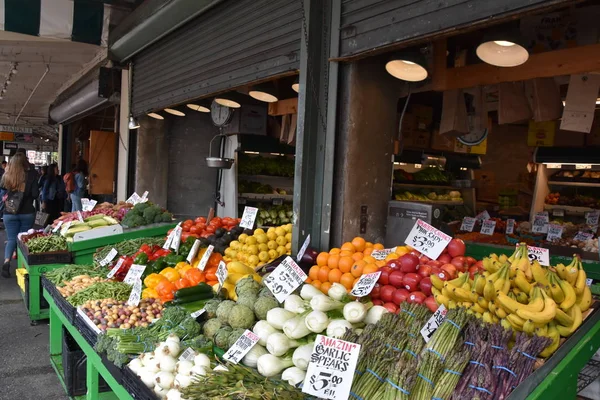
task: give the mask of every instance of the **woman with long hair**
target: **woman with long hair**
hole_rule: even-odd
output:
[[[35,213],[34,202],[39,196],[38,178],[37,174],[28,161],[25,154],[18,152],[10,160],[6,171],[2,177],[0,185],[8,193],[4,196],[10,198],[12,193],[22,193],[22,199],[16,209],[11,213],[5,211],[4,216],[4,222],[7,234],[7,243],[5,247],[5,255],[4,262],[1,273],[2,277],[10,277],[10,260],[16,248],[17,235],[21,232],[25,232],[33,227],[35,219]]]

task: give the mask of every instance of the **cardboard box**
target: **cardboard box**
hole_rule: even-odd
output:
[[[499,190],[495,180],[495,175],[493,171],[485,170],[475,170],[475,176],[476,196],[477,200],[495,203],[498,201]]]
[[[417,124],[417,117],[413,114],[407,112],[404,116],[402,123],[401,141],[404,148],[414,148],[425,149],[430,147],[431,143],[431,132],[427,130],[419,130]]]

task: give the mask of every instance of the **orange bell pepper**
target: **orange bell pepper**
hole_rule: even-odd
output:
[[[190,285],[191,286],[195,286],[199,284],[201,282],[205,282],[205,276],[203,272],[196,268],[192,268],[187,271],[186,272],[184,277],[189,281]]]
[[[149,275],[144,279],[144,285],[148,288],[153,289],[162,281],[168,279],[164,276],[156,273],[153,273]]]
[[[174,293],[177,289],[173,283],[168,280],[162,280],[155,288],[155,289],[157,293],[160,297],[167,295],[175,294]]]
[[[169,267],[163,269],[160,273],[162,275],[166,277],[170,282],[174,282],[180,279],[181,277],[180,275],[175,268]]]
[[[222,255],[218,253],[214,252],[215,253],[212,253],[207,263],[206,268],[213,268],[211,267],[217,268],[219,264],[223,259]]]
[[[181,278],[174,283],[175,287],[178,289],[186,288],[191,286],[191,284],[189,280],[185,278]]]

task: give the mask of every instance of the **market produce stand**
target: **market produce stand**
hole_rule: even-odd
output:
[[[87,395],[78,397],[78,399],[97,400],[111,400],[115,399],[124,400],[133,399],[127,391],[108,370],[103,363],[101,358],[95,351],[92,346],[82,335],[75,326],[71,324],[57,306],[49,293],[44,289],[44,297],[50,306],[49,310],[50,324],[50,361],[57,374],[64,389],[67,390],[62,363],[62,354],[63,326],[69,332],[86,356],[86,377]],[[112,390],[112,392],[99,392],[99,382],[101,376]]]

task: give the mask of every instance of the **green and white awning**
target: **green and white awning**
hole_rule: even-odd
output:
[[[108,37],[109,7],[100,1],[78,0],[0,0],[0,31],[7,31],[36,36],[68,40],[98,45],[106,46]]]

